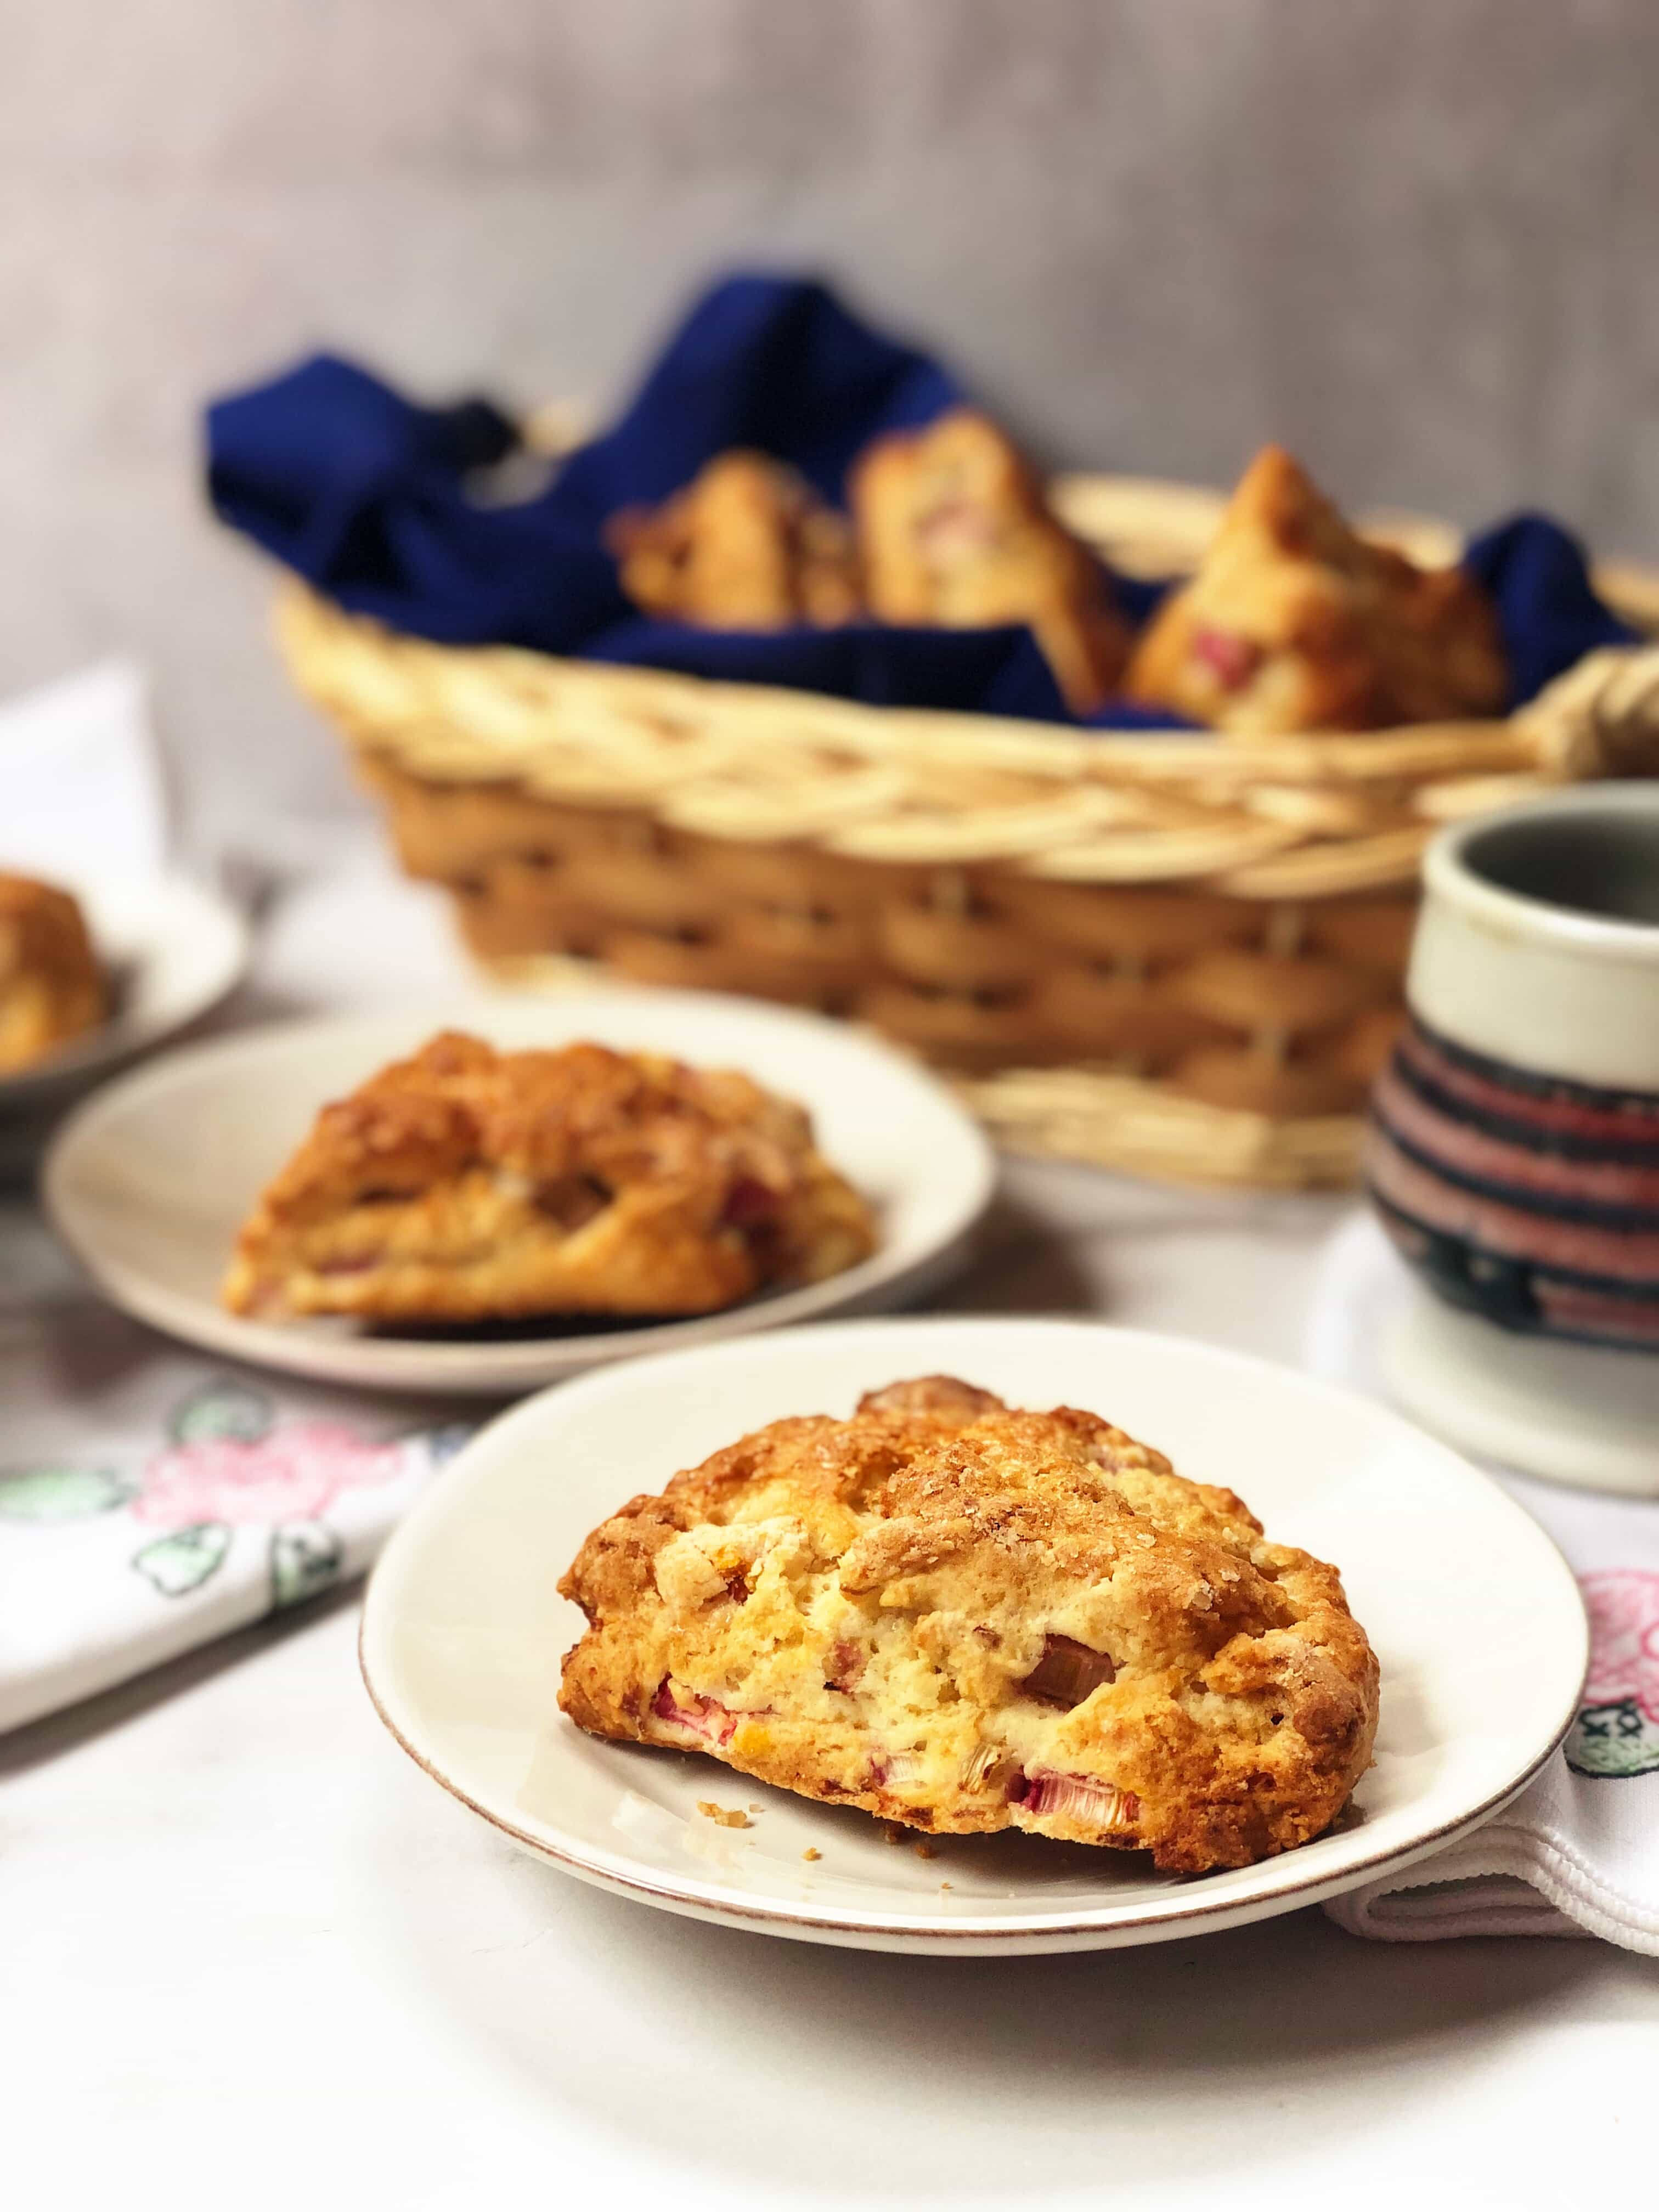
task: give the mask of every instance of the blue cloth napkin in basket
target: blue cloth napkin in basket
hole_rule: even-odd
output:
[[[848,465],[873,436],[927,422],[965,395],[931,358],[872,331],[817,282],[740,274],[717,283],[693,307],[617,425],[571,457],[545,493],[515,505],[480,503],[468,478],[514,447],[514,426],[488,402],[422,409],[349,362],[319,355],[265,386],[217,401],[207,412],[210,492],[219,514],[344,607],[440,642],[517,644],[552,653],[818,691],[878,704],[973,710],[1045,720],[1071,720],[1031,634],[1020,626],[967,631],[859,624],[831,631],[716,632],[641,617],[622,594],[602,526],[619,507],[665,498],[721,450],[756,447],[796,467],[830,499],[840,500]],[[1580,548],[1547,518],[1525,515],[1473,542],[1465,558],[1497,600],[1520,702],[1594,647],[1632,636],[1595,596]],[[1091,720],[1109,726],[1176,726],[1176,718],[1115,701]],[[1158,589],[1119,579],[1120,597],[1133,619],[1145,619]]]

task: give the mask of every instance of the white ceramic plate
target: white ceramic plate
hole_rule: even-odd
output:
[[[284,1025],[196,1048],[112,1085],[76,1113],[53,1145],[46,1165],[45,1195],[56,1225],[116,1303],[167,1333],[253,1364],[366,1386],[423,1395],[515,1395],[595,1364],[844,1311],[880,1310],[922,1294],[949,1273],[994,1187],[994,1159],[979,1128],[935,1080],[888,1048],[827,1019],[732,998],[630,990],[521,1001],[498,999],[369,1018]],[[560,1044],[580,1038],[664,1051],[697,1065],[737,1066],[811,1109],[823,1152],[876,1206],[881,1243],[871,1259],[823,1282],[757,1298],[720,1314],[655,1325],[590,1328],[550,1322],[545,1333],[441,1340],[376,1333],[348,1321],[255,1322],[224,1312],[216,1292],[237,1230],[261,1188],[303,1136],[318,1109],[444,1026],[467,1027],[504,1048]]]
[[[0,1116],[8,1118],[56,1104],[199,1018],[226,996],[243,973],[247,956],[247,933],[238,911],[217,894],[181,877],[138,880],[91,879],[65,884],[81,902],[98,954],[112,979],[116,1006],[109,1020],[50,1059],[0,1080]]]
[[[1516,1794],[1559,1743],[1576,1710],[1589,1649],[1583,1607],[1567,1566],[1545,1534],[1487,1477],[1382,1407],[1254,1358],[1170,1338],[1067,1321],[946,1319],[846,1322],[656,1358],[544,1394],[499,1419],[468,1445],[393,1535],[370,1582],[362,1629],[362,1670],[380,1714],[405,1749],[446,1789],[529,1850],[606,1889],[689,1915],[805,1940],[886,1950],[1021,1953],[1111,1948],[1224,1928],[1315,1902],[1404,1866],[1476,1825]],[[1376,1763],[1332,1833],[1261,1866],[1192,1879],[1158,1875],[1146,1859],[1020,1835],[933,1838],[930,1858],[891,1844],[869,1817],[776,1792],[694,1754],[605,1743],[582,1735],[556,1709],[558,1663],[582,1623],[554,1586],[588,1529],[625,1500],[765,1420],[808,1411],[847,1414],[863,1389],[932,1370],[954,1372],[1028,1407],[1067,1402],[1097,1410],[1170,1453],[1188,1476],[1236,1486],[1275,1536],[1335,1561],[1382,1662],[1382,1709]],[[699,1800],[757,1809],[748,1829],[719,1826],[696,1810]]]

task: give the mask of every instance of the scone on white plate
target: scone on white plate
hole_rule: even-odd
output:
[[[1272,1541],[1231,1491],[1182,1480],[1163,1456],[1091,1412],[1018,1412],[969,1383],[929,1376],[867,1395],[850,1420],[811,1416],[775,1422],[623,1508],[589,1535],[561,1586],[587,1615],[587,1632],[565,1658],[559,1703],[579,1726],[603,1737],[700,1751],[762,1781],[939,1833],[1018,1829],[1075,1842],[1150,1850],[1158,1868],[1193,1873],[1250,1863],[1317,1837],[1338,1815],[1370,1763],[1378,1710],[1378,1667],[1333,1566]]]
[[[0,873],[0,1078],[32,1066],[104,1022],[108,1012],[108,990],[80,904],[71,892],[22,875]]]
[[[232,1311],[272,1317],[344,1314],[378,1322],[455,1323],[545,1315],[686,1316],[720,1310],[764,1289],[820,1280],[866,1259],[876,1246],[872,1208],[816,1148],[808,1114],[743,1075],[592,1043],[501,1054],[474,1036],[447,1031],[323,1110],[307,1139],[264,1192],[240,1235],[222,1294]]]

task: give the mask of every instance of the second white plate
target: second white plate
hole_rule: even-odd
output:
[[[427,1395],[515,1395],[599,1364],[842,1312],[878,1311],[923,1295],[949,1273],[994,1188],[994,1163],[983,1133],[940,1085],[908,1060],[865,1036],[811,1014],[710,995],[627,990],[528,1000],[487,999],[430,1011],[284,1025],[192,1048],[110,1086],[72,1116],[46,1160],[45,1195],[56,1225],[115,1303],[165,1332],[253,1364],[360,1385]],[[318,1109],[443,1026],[467,1028],[505,1048],[559,1045],[580,1038],[674,1054],[696,1066],[738,1067],[811,1109],[823,1151],[876,1206],[881,1242],[871,1259],[823,1282],[755,1299],[719,1314],[652,1325],[580,1328],[550,1321],[544,1332],[435,1340],[369,1332],[349,1322],[258,1322],[226,1313],[216,1294],[236,1232],[262,1187],[303,1136]]]
[[[100,961],[112,981],[114,1005],[108,1019],[42,1061],[0,1078],[0,1148],[21,1150],[24,1139],[11,1133],[57,1109],[127,1062],[200,1018],[229,994],[244,971],[248,951],[246,927],[236,909],[219,893],[180,875],[126,879],[92,874],[81,880],[57,878],[80,899]]]

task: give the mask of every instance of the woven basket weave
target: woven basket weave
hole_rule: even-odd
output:
[[[1342,1183],[1356,1167],[1361,1102],[1397,1026],[1420,850],[1435,827],[1567,780],[1659,769],[1659,647],[1597,652],[1511,720],[1273,739],[1097,735],[1020,721],[856,706],[823,697],[393,635],[295,586],[281,599],[278,634],[295,683],[340,726],[387,816],[404,867],[448,887],[471,949],[518,981],[568,981],[576,958],[652,983],[756,994],[865,1019],[949,1072],[999,1137],[1014,1147],[1184,1180],[1285,1187]],[[1218,511],[1212,495],[1119,479],[1066,478],[1055,488],[1060,510],[1124,570],[1169,574],[1196,558]],[[1372,529],[1429,558],[1456,550],[1443,526],[1396,517]],[[1627,571],[1601,580],[1630,612],[1651,620],[1659,590]]]

